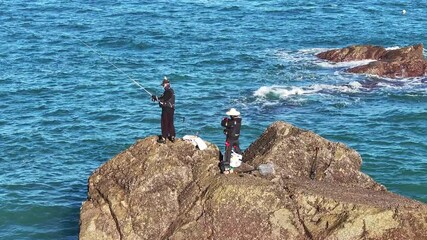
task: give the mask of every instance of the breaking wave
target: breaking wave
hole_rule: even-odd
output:
[[[296,96],[318,94],[326,94],[347,93],[355,93],[359,92],[362,87],[362,84],[356,81],[343,85],[318,84],[305,87],[289,86],[281,86],[277,85],[269,86],[263,86],[256,90],[252,95],[256,97],[267,98],[275,98],[284,99]]]
[[[375,61],[377,60],[361,60],[355,61],[341,62],[337,62],[339,63],[325,61],[321,60],[317,60],[316,63],[317,65],[322,67],[325,68],[351,68],[368,64],[371,62]]]

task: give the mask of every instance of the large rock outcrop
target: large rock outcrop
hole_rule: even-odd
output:
[[[289,124],[278,122],[269,127],[244,153],[244,158],[246,162],[257,167],[260,163],[270,162],[274,163],[276,172],[285,177],[292,178],[308,179],[342,184],[353,185],[370,189],[381,190],[385,188],[360,171],[362,160],[359,154],[354,150],[341,143],[337,143],[331,142],[312,132],[297,128]]]
[[[423,54],[423,44],[417,44],[419,45],[410,46],[398,49],[388,50],[380,46],[362,45],[357,45],[344,48],[331,50],[317,54],[317,57],[334,62],[339,62],[371,59],[376,61],[371,62],[368,64],[348,69],[347,71],[353,73],[362,73],[375,75],[392,78],[401,78],[422,76],[426,74],[427,68],[427,63]]]
[[[156,142],[156,137],[149,137],[138,142],[103,165],[93,173],[88,182],[88,198],[81,207],[79,239],[83,240],[94,239],[315,239],[427,239],[427,205],[386,191],[384,187],[360,171],[361,159],[358,153],[342,144],[331,142],[309,131],[302,130],[284,122],[275,122],[245,152],[246,163],[235,174],[223,175],[219,173],[218,163],[220,155],[218,147],[208,143],[208,149],[199,151],[193,145],[182,140],[161,145]],[[264,176],[256,171],[244,171],[268,162],[275,166],[275,174]]]

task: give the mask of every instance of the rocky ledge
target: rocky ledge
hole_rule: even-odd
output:
[[[190,143],[178,139],[175,143],[158,144],[154,136],[141,140],[100,167],[90,177],[88,183],[88,198],[81,207],[79,239],[83,240],[96,239],[284,239],[427,239],[427,205],[389,192],[384,187],[360,171],[362,160],[357,152],[341,143],[331,142],[312,132],[304,130],[283,122],[275,122],[244,152],[245,162],[234,174],[224,175],[219,173],[218,163],[221,153],[217,146],[208,143],[208,148],[202,151],[198,150]],[[254,169],[262,163],[270,163],[274,166],[275,174],[263,175]]]
[[[427,69],[427,62],[423,54],[423,44],[417,44],[419,45],[410,46],[398,49],[390,50],[386,50],[384,47],[367,45],[355,45],[340,49],[335,49],[317,54],[319,58],[334,62],[340,62],[362,60],[369,60],[367,59],[375,60],[368,64],[348,69],[347,71],[353,73],[360,73],[376,75],[384,77],[395,78],[417,77],[426,75]]]

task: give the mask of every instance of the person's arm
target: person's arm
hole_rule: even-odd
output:
[[[224,120],[221,121],[221,126],[226,127],[228,127],[228,120],[230,120],[226,117],[222,119]]]
[[[172,91],[165,91],[159,98],[158,96],[158,100],[162,102],[166,102],[170,100],[172,97]]]

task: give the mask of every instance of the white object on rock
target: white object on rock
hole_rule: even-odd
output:
[[[242,155],[234,152],[234,150],[231,154],[230,162],[230,166],[234,168],[236,168],[240,166],[242,162]]]
[[[260,174],[266,176],[264,175],[274,174],[275,172],[273,163],[266,163],[264,164],[260,164],[258,167],[258,171],[259,169]]]
[[[203,150],[207,148],[207,146],[203,139],[200,138],[200,137],[193,135],[185,135],[183,138],[183,140],[190,142],[195,146],[196,146],[201,150]]]

